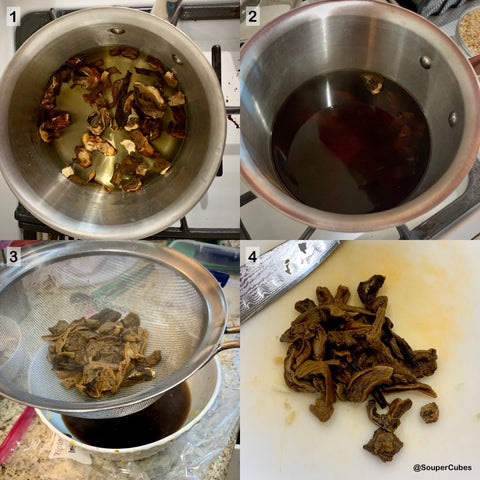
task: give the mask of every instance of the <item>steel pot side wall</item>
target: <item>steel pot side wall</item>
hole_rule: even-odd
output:
[[[453,42],[434,26],[421,17],[398,7],[372,2],[347,1],[343,2],[328,2],[306,6],[288,13],[269,24],[243,47],[241,63],[241,102],[242,111],[241,172],[245,180],[256,193],[281,212],[297,220],[325,229],[339,231],[358,231],[375,230],[402,223],[431,209],[452,192],[469,171],[480,146],[480,123],[478,113],[480,98],[478,83],[468,62]],[[391,210],[365,215],[343,215],[320,211],[306,206],[292,198],[276,175],[271,159],[270,144],[271,130],[276,112],[291,91],[307,80],[321,73],[343,69],[365,69],[379,72],[403,86],[423,108],[431,130],[432,150],[430,165],[425,177],[414,193],[415,199]],[[454,111],[457,117],[457,124],[452,128],[448,122],[449,114]],[[431,67],[427,69],[419,63],[422,56],[430,58]]]

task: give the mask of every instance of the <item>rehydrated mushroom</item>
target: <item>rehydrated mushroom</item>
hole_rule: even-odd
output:
[[[75,154],[76,156],[75,161],[80,167],[84,168],[88,168],[93,164],[91,152],[86,149],[86,147],[78,146],[76,147],[75,148]]]
[[[425,423],[433,423],[437,421],[439,417],[439,410],[438,406],[435,402],[431,402],[421,407],[420,415],[422,419],[423,419]]]
[[[308,298],[295,302],[295,309],[300,313],[291,323],[290,327],[281,335],[280,340],[289,344],[284,362],[284,380],[293,391],[316,393],[320,395],[310,409],[319,420],[326,421],[332,416],[335,400],[361,403],[372,397],[367,407],[369,418],[379,427],[372,439],[364,448],[377,455],[384,461],[390,461],[403,445],[393,433],[400,423],[400,418],[411,406],[411,401],[397,399],[390,403],[387,414],[378,414],[376,408],[377,403],[383,408],[388,405],[384,393],[392,391],[416,390],[431,396],[437,395],[429,385],[419,382],[417,378],[434,374],[437,367],[437,355],[435,350],[413,350],[407,341],[393,332],[393,323],[386,315],[388,297],[377,295],[386,278],[381,275],[374,275],[369,279],[359,284],[357,292],[364,306],[348,305],[350,290],[340,284],[334,296],[327,287],[316,287],[316,302]]]
[[[120,55],[127,58],[134,60],[138,58],[140,51],[132,47],[124,46],[118,46],[114,48],[109,50],[109,54],[112,56],[118,56]]]
[[[394,433],[386,431],[379,427],[375,432],[372,439],[367,444],[363,446],[364,449],[377,456],[384,462],[392,461],[394,455],[400,451],[403,446],[403,443]]]
[[[106,156],[113,156],[117,154],[117,150],[107,141],[103,139],[99,136],[88,133],[84,133],[82,136],[82,141],[85,147],[89,152],[97,150]]]
[[[137,104],[141,111],[146,115],[153,118],[162,118],[165,112],[165,101],[157,88],[153,86],[147,86],[139,82],[134,82],[135,99]]]
[[[88,116],[87,120],[88,126],[88,130],[94,135],[101,135],[106,128],[112,126],[112,119],[109,112],[106,108],[100,108],[99,112],[93,112]]]
[[[155,378],[155,371],[151,368],[160,362],[162,356],[160,350],[155,350],[147,356],[145,354],[147,346],[148,332],[135,322],[128,322],[129,313],[122,321],[116,315],[112,317],[113,310],[106,309],[91,317],[77,319],[70,323],[61,321],[50,329],[51,334],[41,337],[50,342],[47,357],[53,366],[62,386],[68,389],[75,387],[80,393],[93,398],[102,398],[109,394],[115,394],[120,388]]]

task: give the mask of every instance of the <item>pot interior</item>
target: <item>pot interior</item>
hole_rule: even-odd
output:
[[[328,2],[301,8],[289,13],[273,22],[247,44],[243,53],[241,66],[242,84],[242,163],[244,175],[254,190],[269,201],[274,197],[282,197],[274,206],[282,210],[281,202],[290,202],[291,195],[279,179],[272,160],[271,145],[271,132],[277,113],[285,100],[296,88],[320,74],[339,71],[361,70],[378,73],[395,82],[410,94],[423,111],[430,131],[430,157],[425,174],[409,198],[414,199],[435,185],[451,169],[465,172],[466,152],[473,153],[475,146],[470,150],[473,132],[469,130],[476,122],[474,108],[468,98],[478,97],[478,92],[472,89],[471,78],[463,83],[465,68],[469,68],[447,39],[428,22],[402,9],[372,2]],[[296,216],[293,201],[285,208],[291,216]],[[296,210],[304,208],[298,202]]]
[[[147,220],[155,222],[152,233],[167,227],[183,216],[203,195],[216,174],[223,150],[225,134],[224,104],[220,88],[211,68],[193,43],[172,25],[151,15],[127,9],[114,8],[82,11],[63,17],[45,27],[27,41],[17,53],[10,65],[4,80],[10,91],[5,124],[8,149],[4,174],[11,187],[25,206],[49,224],[74,232],[81,228],[83,236],[91,236],[103,231],[107,234],[112,227],[125,228],[124,236],[139,238]],[[186,97],[187,135],[174,159],[174,166],[166,177],[160,176],[133,194],[115,191],[110,194],[74,184],[59,173],[65,164],[51,144],[42,143],[38,133],[38,122],[40,115],[40,102],[49,79],[68,58],[85,50],[110,45],[127,45],[160,59],[168,69],[173,70]],[[119,157],[127,152],[119,146]]]

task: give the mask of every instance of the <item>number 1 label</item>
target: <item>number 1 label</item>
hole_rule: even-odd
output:
[[[20,6],[7,6],[6,9],[6,25],[9,26],[20,26],[21,24],[21,11]]]

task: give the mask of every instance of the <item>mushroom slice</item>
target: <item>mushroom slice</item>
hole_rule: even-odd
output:
[[[178,85],[178,81],[174,75],[173,72],[169,71],[164,74],[164,78],[165,82],[169,87],[176,88]]]
[[[165,102],[158,89],[153,86],[147,86],[139,82],[134,83],[135,96],[136,102],[143,113],[148,116],[155,118],[160,118],[164,116]]]
[[[143,135],[141,131],[137,130],[133,130],[128,133],[135,144],[137,152],[149,158],[156,158],[159,154],[154,148],[148,141],[146,137]]]
[[[166,70],[162,62],[158,59],[152,56],[148,55],[146,59],[146,62],[156,70],[162,73],[166,73]]]
[[[183,125],[174,124],[173,122],[169,122],[166,132],[169,135],[176,138],[181,139],[185,138],[186,136],[185,126]]]
[[[109,112],[106,108],[100,108],[99,112],[94,112],[89,115],[87,119],[88,126],[88,130],[94,135],[101,135],[106,128],[112,126],[112,119]]]
[[[112,156],[116,155],[117,151],[109,142],[103,139],[99,136],[86,133],[82,135],[82,141],[85,146],[86,150],[90,151],[94,151],[96,150],[107,156]]]
[[[43,142],[47,143],[51,143],[55,139],[59,137],[59,132],[55,129],[53,127],[51,121],[45,121],[40,125],[39,129],[39,133],[41,138]]]
[[[118,127],[123,128],[127,120],[128,116],[127,112],[124,109],[124,104],[128,96],[128,89],[130,82],[132,72],[128,70],[124,77],[121,80],[121,84],[118,89],[117,100],[117,105],[115,113],[115,120]]]
[[[139,128],[139,125],[140,119],[136,111],[132,108],[130,113],[127,118],[127,120],[123,128],[127,131],[131,131]]]
[[[59,130],[64,128],[71,124],[70,115],[68,112],[55,112],[54,116],[52,116],[51,121],[52,126],[55,130]]]
[[[380,366],[371,367],[356,373],[352,377],[346,389],[346,395],[349,400],[355,402],[361,402],[365,401],[372,390],[378,385],[388,383],[393,373],[393,368],[388,366],[378,365]]]
[[[138,191],[141,187],[142,186],[141,179],[138,177],[132,177],[131,179],[122,181],[120,187],[126,192],[133,192]]]
[[[64,167],[61,171],[62,175],[63,175],[67,178],[72,177],[70,176],[74,175],[74,171],[72,167],[73,166],[66,166],[68,167]]]
[[[167,102],[169,106],[177,106],[185,104],[185,97],[183,93],[179,90],[173,95],[168,98]]]
[[[101,79],[101,73],[95,67],[91,66],[82,66],[74,70],[72,78],[72,87],[77,85],[82,87],[88,90],[93,90],[100,83]]]
[[[129,155],[135,152],[136,148],[135,144],[132,140],[126,139],[125,139],[120,142],[120,143],[127,151]]]
[[[149,141],[153,141],[160,137],[163,128],[162,119],[153,119],[149,117],[145,117],[141,123],[140,128],[141,131]]]
[[[90,152],[84,147],[80,146],[76,146],[75,151],[76,158],[75,160],[78,165],[84,168],[89,168],[92,164],[92,156]]]
[[[118,56],[120,55],[126,58],[128,58],[134,60],[138,58],[140,52],[136,49],[131,47],[123,46],[118,46],[108,51],[111,56]]]
[[[110,180],[110,183],[116,186],[119,186],[122,180],[121,166],[120,163],[116,163],[114,166],[114,171],[112,176]]]
[[[170,169],[171,167],[171,163],[165,159],[161,158],[154,161],[153,167],[154,171],[161,174],[162,175],[166,174]]]

